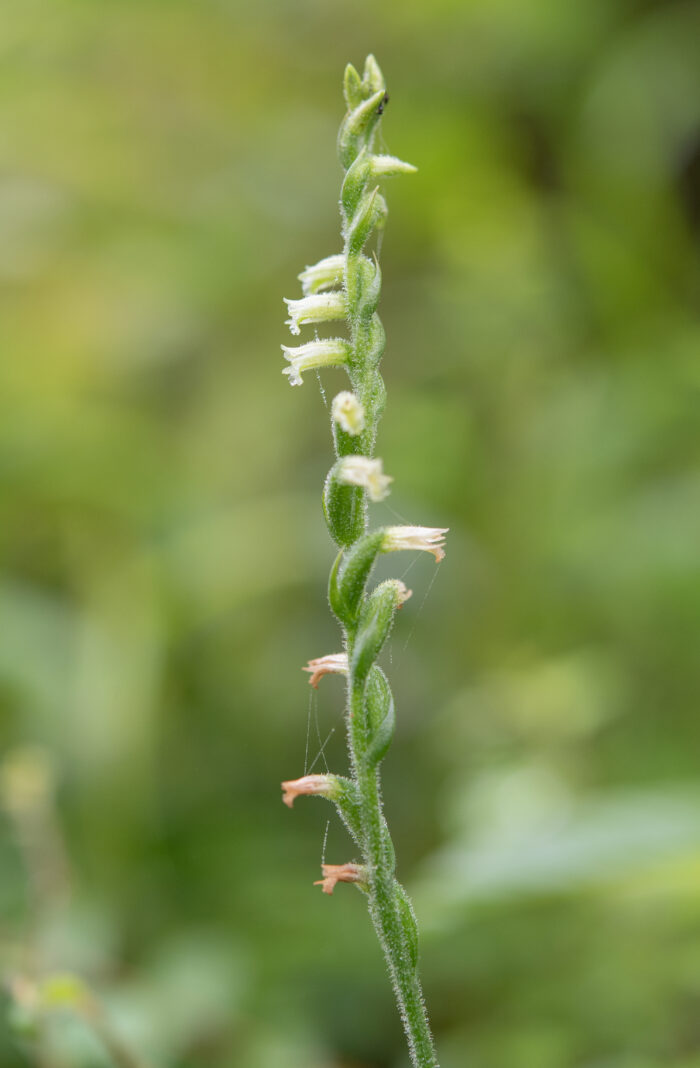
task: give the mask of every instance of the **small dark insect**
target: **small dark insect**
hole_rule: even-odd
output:
[[[389,101],[389,96],[386,92],[377,109],[377,114],[381,116],[383,113],[385,107]]]

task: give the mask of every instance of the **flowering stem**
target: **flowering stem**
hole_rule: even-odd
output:
[[[298,335],[300,325],[329,322],[345,313],[351,339],[317,339],[293,349],[282,346],[291,365],[285,372],[293,385],[301,384],[303,370],[328,366],[345,366],[352,388],[333,399],[332,428],[337,459],[325,481],[323,504],[329,530],[340,549],[329,579],[329,604],[341,624],[344,652],[313,659],[308,666],[313,686],[327,673],[347,674],[347,725],[351,777],[309,775],[283,783],[287,805],[303,793],[331,799],[362,853],[362,864],[323,865],[323,890],[331,894],[337,882],[353,882],[368,895],[369,911],[387,963],[414,1068],[437,1068],[438,1064],[418,976],[417,925],[408,896],[395,877],[395,853],[381,803],[380,764],[389,747],[394,731],[394,703],[388,681],[376,662],[391,629],[396,611],[411,594],[399,580],[387,580],[368,592],[367,587],[376,558],[381,553],[405,549],[428,551],[442,560],[445,529],[414,526],[387,527],[368,533],[368,502],[384,499],[391,481],[374,455],[377,427],[384,408],[385,387],[378,369],[385,345],[384,329],[376,310],[381,290],[381,275],[376,256],[371,260],[362,250],[373,232],[384,225],[387,209],[375,180],[416,170],[392,156],[372,154],[373,138],[388,99],[381,70],[372,56],[367,57],[362,78],[351,65],[345,72],[345,94],[348,110],[339,131],[338,148],[345,175],[340,194],[344,253],[330,256],[302,272],[303,299],[287,301],[290,330]]]

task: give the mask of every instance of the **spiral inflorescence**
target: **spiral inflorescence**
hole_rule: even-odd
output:
[[[368,530],[368,502],[385,498],[391,480],[374,454],[377,427],[384,408],[386,392],[379,368],[385,345],[385,332],[377,311],[382,281],[378,258],[365,250],[372,236],[386,224],[387,206],[378,183],[383,178],[416,171],[398,158],[372,151],[378,127],[389,99],[381,70],[372,55],[367,58],[362,76],[350,64],[345,71],[344,92],[348,109],[338,133],[338,153],[344,172],[340,199],[343,251],[327,257],[299,274],[304,296],[287,302],[290,331],[297,336],[303,327],[345,321],[348,336],[315,339],[294,347],[282,346],[290,367],[284,368],[292,384],[301,384],[306,370],[338,366],[345,368],[351,387],[335,396],[330,411],[336,459],[324,483],[323,508],[329,531],[339,550],[329,580],[329,603],[342,628],[344,652],[313,659],[308,666],[314,686],[324,674],[343,674],[347,679],[347,723],[351,776],[309,775],[283,783],[285,802],[291,807],[296,796],[317,795],[332,800],[362,854],[362,864],[324,865],[322,889],[330,894],[337,882],[353,882],[368,895],[369,909],[388,964],[415,1067],[434,1068],[437,1062],[417,973],[417,926],[411,903],[395,875],[395,854],[380,798],[379,766],[391,743],[395,727],[394,701],[387,677],[376,662],[393,625],[395,613],[411,594],[400,580],[390,579],[368,590],[372,570],[379,554],[406,549],[423,550],[442,560],[445,529],[405,525]]]

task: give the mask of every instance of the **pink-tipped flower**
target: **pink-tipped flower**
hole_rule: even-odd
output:
[[[310,673],[312,677],[308,680],[314,688],[317,688],[319,680],[326,674],[347,674],[348,670],[348,657],[346,653],[337,653],[310,660],[307,665],[301,669]]]
[[[315,340],[296,347],[280,346],[291,366],[283,369],[283,373],[288,375],[291,385],[302,385],[302,372],[313,369],[336,366],[341,366],[347,362],[350,352],[350,345],[342,339]]]
[[[358,884],[360,889],[366,889],[367,885],[366,872],[364,866],[353,863],[348,863],[341,865],[322,864],[323,879],[316,881],[313,885],[321,885],[323,892],[330,895],[338,882],[353,883]]]
[[[282,802],[292,809],[295,798],[301,796],[322,796],[332,801],[338,794],[338,782],[336,776],[325,774],[318,775],[308,775],[295,780],[281,782],[283,793]]]
[[[381,459],[374,459],[359,455],[351,455],[343,458],[340,462],[338,469],[338,477],[341,482],[364,488],[373,502],[379,502],[385,499],[389,494],[389,486],[393,478],[384,474]]]
[[[418,526],[403,525],[386,528],[382,545],[382,551],[387,552],[403,550],[420,550],[430,552],[438,563],[445,557],[444,547],[445,536],[449,528],[433,528]]]

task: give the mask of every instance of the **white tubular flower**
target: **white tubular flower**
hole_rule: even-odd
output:
[[[329,339],[312,341],[300,346],[294,347],[281,346],[286,358],[292,366],[283,369],[283,373],[289,376],[290,384],[295,385],[302,385],[302,372],[312,369],[344,365],[347,361],[350,351],[350,347],[347,342],[342,339]]]
[[[323,259],[314,265],[306,267],[304,271],[299,274],[298,278],[301,282],[304,295],[307,296],[342,284],[344,272],[344,254],[336,254]]]
[[[385,528],[382,551],[387,552],[403,550],[423,550],[431,553],[437,562],[441,561],[445,555],[443,547],[446,534],[449,528],[433,528],[418,526],[403,525]]]
[[[390,155],[376,155],[371,157],[371,168],[372,172],[375,177],[389,177],[404,174],[411,174],[417,172],[417,167]]]
[[[346,653],[337,653],[310,660],[307,665],[301,669],[310,673],[312,677],[308,680],[314,688],[317,688],[319,680],[326,674],[347,674],[348,670],[348,657]]]
[[[318,323],[344,319],[346,315],[346,302],[343,292],[334,292],[327,294],[320,294],[310,295],[298,300],[285,299],[290,317],[286,322],[292,334],[296,335],[300,334],[300,325]]]
[[[342,459],[339,465],[338,474],[339,481],[366,489],[371,500],[375,502],[383,501],[389,494],[389,485],[393,478],[383,473],[382,463],[381,459],[373,459],[363,456],[347,456]]]
[[[331,408],[332,416],[345,432],[352,436],[358,436],[365,428],[365,413],[364,406],[351,391],[342,391],[334,397]]]

